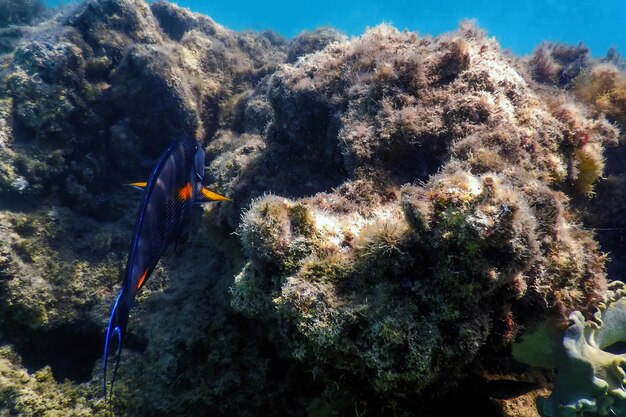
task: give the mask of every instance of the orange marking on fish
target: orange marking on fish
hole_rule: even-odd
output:
[[[205,187],[204,186],[201,190],[203,196],[209,200],[214,201],[230,201],[231,199],[227,197],[218,194],[210,190]]]
[[[147,277],[148,269],[145,269],[138,283],[137,288],[138,289],[140,289],[142,285]]]
[[[185,186],[180,189],[178,194],[181,199],[186,200],[190,199],[192,196],[192,188],[190,183],[188,182]]]
[[[130,183],[127,185],[133,186],[139,188],[145,188],[147,186],[147,182],[133,182],[135,183]]]

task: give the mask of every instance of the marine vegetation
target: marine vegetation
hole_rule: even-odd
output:
[[[546,320],[562,332],[573,310],[587,315],[605,301],[611,269],[606,253],[618,239],[607,240],[599,229],[620,218],[618,188],[607,187],[622,155],[618,114],[575,92],[597,64],[583,46],[543,45],[535,59],[512,57],[476,25],[466,21],[454,32],[431,38],[381,24],[352,39],[328,28],[301,34],[290,40],[271,32],[234,32],[206,17],[164,2],[148,4],[139,0],[92,0],[68,6],[33,26],[13,26],[0,32],[0,353],[0,415],[105,415],[101,353],[106,325],[124,269],[140,197],[122,185],[146,177],[171,139],[191,135],[206,155],[205,185],[233,199],[229,204],[205,206],[191,212],[177,252],[167,249],[137,295],[122,351],[112,410],[118,416],[334,416],[393,416],[447,415],[471,410],[486,416],[536,414],[535,399],[542,396],[563,400],[572,396],[552,371],[519,363],[511,354],[513,341],[525,339]]]
[[[560,87],[572,87],[573,82],[583,73],[588,69],[591,63],[591,59],[589,49],[581,43],[576,46],[572,46],[564,44],[547,42],[541,44],[534,52],[529,61],[529,65],[533,78],[538,81],[543,83],[556,85]]]
[[[578,78],[575,87],[575,94],[580,98],[591,105],[598,113],[603,113],[611,120],[623,128],[626,127],[626,75],[613,64],[600,64],[593,67],[585,76]]]
[[[536,366],[557,368],[557,376],[554,389],[549,397],[539,399],[537,404],[540,414],[547,417],[582,416],[626,415],[626,390],[624,386],[626,379],[626,359],[624,345],[626,341],[626,300],[625,285],[619,281],[613,281],[590,321],[586,320],[580,311],[573,311],[569,317],[569,324],[562,336],[562,341],[557,337],[561,334],[552,323],[545,323],[514,347],[513,352],[518,359]]]
[[[267,92],[275,112],[275,122],[269,127],[266,147],[253,175],[273,167],[260,165],[290,154],[290,177],[272,189],[281,194],[253,199],[237,230],[249,261],[233,285],[233,307],[251,317],[263,317],[276,322],[280,342],[291,349],[293,357],[316,369],[320,377],[362,381],[377,395],[402,401],[450,388],[470,367],[485,366],[481,354],[506,355],[506,347],[521,329],[548,315],[565,319],[566,312],[592,305],[601,297],[606,286],[603,257],[589,232],[580,227],[568,209],[569,195],[588,194],[603,168],[602,145],[617,140],[617,130],[602,117],[592,118],[585,108],[560,97],[546,104],[502,56],[495,42],[468,24],[457,33],[429,40],[382,25],[351,41],[331,45],[292,66],[284,66],[274,74]],[[306,166],[309,175],[323,169],[325,184],[298,177],[296,166]],[[243,186],[231,188],[234,196],[242,193],[250,182],[240,180]],[[311,197],[298,197],[305,180]]]

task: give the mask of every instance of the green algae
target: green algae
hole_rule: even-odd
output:
[[[99,398],[98,384],[84,384],[76,386],[68,381],[60,383],[55,380],[49,367],[45,367],[33,373],[29,373],[22,367],[20,357],[8,346],[1,346],[0,351],[0,402],[2,406],[2,410],[10,415],[16,415],[28,417],[58,417],[63,416],[82,417],[108,416],[104,401]]]

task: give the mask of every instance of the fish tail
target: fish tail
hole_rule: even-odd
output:
[[[131,306],[126,297],[126,290],[124,287],[118,296],[113,308],[110,317],[105,339],[103,363],[103,377],[105,401],[109,401],[112,399],[113,387],[116,377],[121,355],[121,351],[127,322]],[[115,363],[109,391],[107,393],[107,372],[108,358],[112,348],[112,344],[115,339],[117,342],[117,347],[115,355]]]

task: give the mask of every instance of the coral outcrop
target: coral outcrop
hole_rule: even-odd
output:
[[[619,94],[604,99],[605,86],[582,92],[583,76],[619,91],[621,72],[580,72],[591,64],[586,48],[544,44],[529,62],[508,56],[476,26],[464,23],[457,32],[426,38],[382,24],[351,40],[330,28],[306,32],[289,41],[272,32],[233,32],[208,18],[164,2],[148,4],[139,0],[92,0],[67,7],[34,26],[0,28],[0,357],[0,415],[104,415],[100,369],[102,334],[123,265],[139,195],[121,184],[143,180],[171,137],[193,134],[206,149],[208,185],[234,199],[233,204],[198,208],[176,251],[167,252],[137,300],[112,407],[117,415],[308,415],[414,415],[439,413],[467,400],[487,413],[494,397],[510,416],[528,408],[537,391],[510,401],[511,393],[491,394],[487,386],[508,387],[510,379],[526,387],[525,370],[510,357],[510,343],[545,318],[563,324],[571,310],[586,311],[602,302],[606,288],[605,257],[579,212],[603,186],[604,147],[618,143]],[[473,378],[490,378],[472,387]]]

